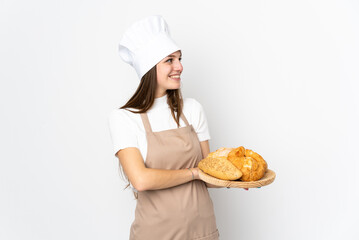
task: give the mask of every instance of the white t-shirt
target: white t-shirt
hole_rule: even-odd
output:
[[[124,109],[114,109],[110,114],[108,119],[111,137],[113,144],[113,154],[115,155],[120,150],[129,147],[138,147],[145,162],[146,159],[147,149],[147,143],[146,134],[140,114],[133,113]],[[177,128],[177,125],[172,116],[171,111],[167,103],[167,95],[155,99],[153,106],[147,111],[147,113],[152,130],[154,132]],[[185,98],[184,100],[183,113],[188,121],[193,127],[197,134],[199,141],[205,141],[210,139],[207,121],[204,111],[200,103],[194,99],[190,98]],[[180,117],[180,127],[184,127],[186,126],[182,119]]]

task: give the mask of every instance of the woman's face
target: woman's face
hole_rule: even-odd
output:
[[[179,50],[169,55],[163,59],[156,65],[157,75],[157,86],[156,97],[159,97],[164,96],[167,89],[179,89],[181,85],[181,80],[180,75],[183,71],[183,67],[181,63],[181,51]]]

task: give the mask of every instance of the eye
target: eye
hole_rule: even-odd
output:
[[[173,58],[170,58],[165,61],[166,62],[173,62]],[[183,60],[181,59],[183,58],[179,58],[179,61]]]

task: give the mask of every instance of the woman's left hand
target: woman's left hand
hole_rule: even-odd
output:
[[[195,168],[190,168],[194,175],[194,177],[195,181],[196,179],[200,179],[199,176],[198,169],[200,168],[197,167]]]

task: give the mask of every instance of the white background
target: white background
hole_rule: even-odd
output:
[[[117,52],[118,44],[125,30],[132,22],[153,14],[161,14],[169,24],[172,36],[183,49],[183,95],[199,100],[206,112],[212,138],[210,142],[212,152],[220,147],[236,147],[242,145],[261,154],[277,174],[276,182],[260,189],[209,189],[215,208],[221,240],[244,239],[248,240],[327,239],[358,239],[359,206],[358,148],[359,120],[358,98],[359,34],[359,1],[320,1],[316,0],[292,1],[281,0],[263,1],[118,1],[113,0],[91,1],[0,0],[0,104],[1,108],[0,219],[0,239],[9,240],[61,240],[66,239],[109,240],[128,239],[129,229],[134,217],[135,201],[130,190],[123,190],[125,184],[118,172],[118,160],[113,156],[107,118],[112,109],[122,106],[134,92],[139,82],[135,71],[121,60]]]

